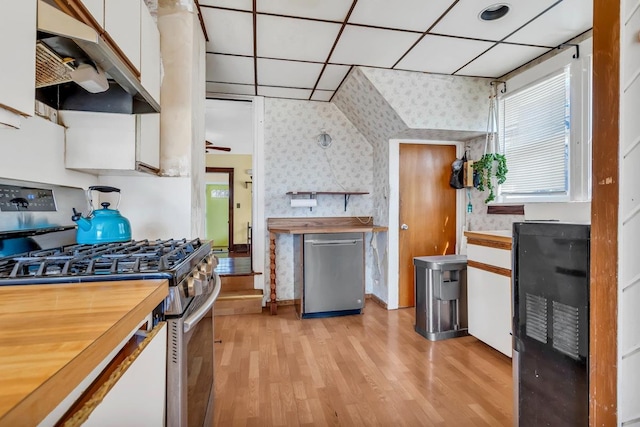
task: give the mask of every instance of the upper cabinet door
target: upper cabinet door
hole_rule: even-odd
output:
[[[141,3],[141,82],[143,86],[158,103],[160,102],[160,87],[161,83],[160,64],[160,34],[156,23],[144,2]]]
[[[104,0],[81,0],[82,3],[87,9],[100,26],[104,28]]]
[[[0,1],[0,56],[5,61],[4,65],[0,70],[0,106],[26,116],[34,115],[35,95],[35,61],[37,0],[21,0],[19,1]]]
[[[104,28],[118,46],[138,71],[141,69],[141,47],[140,43],[141,35],[140,27],[141,13],[141,0],[109,0],[105,2],[104,13]]]

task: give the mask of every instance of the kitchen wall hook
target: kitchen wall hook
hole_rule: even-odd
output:
[[[490,86],[492,86],[502,84],[502,89],[500,89],[500,93],[504,94],[505,92],[506,94],[506,81],[496,80],[490,82]]]
[[[576,51],[572,56],[572,58],[577,59],[580,57],[580,49],[579,44],[567,43],[563,43],[558,46],[557,49],[562,49],[566,47],[575,47]]]

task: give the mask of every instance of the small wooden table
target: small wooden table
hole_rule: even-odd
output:
[[[276,234],[283,234],[333,233],[350,232],[374,232],[387,231],[388,227],[374,225],[372,217],[302,217],[298,218],[267,218],[267,228],[269,232],[270,243],[269,247],[270,261],[270,311],[272,315],[277,314],[276,289]]]

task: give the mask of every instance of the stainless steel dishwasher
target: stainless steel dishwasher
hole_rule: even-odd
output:
[[[319,234],[305,234],[293,244],[296,248],[294,259],[296,265],[294,298],[296,299],[296,309],[300,317],[304,318],[336,316],[362,313],[364,305],[364,254],[363,233],[333,233]]]

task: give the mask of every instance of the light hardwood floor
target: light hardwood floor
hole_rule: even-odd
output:
[[[513,424],[511,359],[470,336],[431,343],[414,331],[414,308],[388,311],[368,300],[364,314],[331,318],[297,320],[292,306],[279,308],[277,316],[264,314],[215,317],[215,335],[223,342],[215,344],[215,426],[372,426],[509,426]]]

